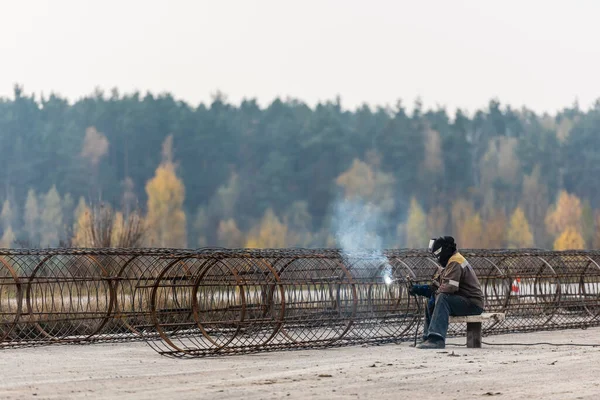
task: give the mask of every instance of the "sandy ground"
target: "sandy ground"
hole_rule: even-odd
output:
[[[77,398],[128,399],[269,399],[273,398],[428,399],[478,399],[491,397],[506,399],[600,399],[600,347],[504,346],[485,346],[481,350],[448,345],[445,350],[420,350],[410,347],[410,343],[364,347],[360,346],[321,350],[285,352],[198,359],[178,360],[162,357],[143,343],[60,346],[24,349],[6,349],[0,351],[1,378],[0,383],[0,399],[73,399]],[[600,328],[594,329],[491,336],[483,340],[494,343],[550,341],[556,343],[600,343]],[[450,339],[448,343],[463,344],[464,338]]]

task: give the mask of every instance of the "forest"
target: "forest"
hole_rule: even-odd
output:
[[[461,248],[512,248],[579,249],[600,247],[600,183],[594,179],[600,166],[600,101],[585,111],[576,103],[552,115],[536,113],[491,100],[486,108],[470,114],[459,110],[451,114],[445,108],[425,109],[418,99],[408,106],[399,100],[394,106],[364,106],[351,110],[344,109],[340,97],[311,107],[296,98],[277,99],[262,108],[252,98],[233,105],[222,92],[213,94],[210,104],[191,105],[168,94],[96,92],[72,102],[55,94],[36,96],[15,84],[13,97],[0,99],[0,147],[3,157],[0,178],[0,247],[160,247],[193,248],[208,246],[266,248],[291,247],[335,247],[340,244],[334,227],[346,201],[375,209],[377,222],[368,228],[384,248],[425,248],[430,237],[452,234]]]

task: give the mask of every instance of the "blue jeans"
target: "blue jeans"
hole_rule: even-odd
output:
[[[449,316],[459,316],[478,315],[482,313],[483,309],[473,303],[465,297],[453,294],[440,293],[436,296],[435,303],[428,302],[425,312],[425,323],[423,336],[425,340],[430,335],[437,336],[445,340],[449,323]]]

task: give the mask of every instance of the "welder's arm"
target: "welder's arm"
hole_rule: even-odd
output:
[[[460,264],[456,262],[451,262],[445,267],[441,280],[441,284],[436,293],[446,293],[451,294],[457,292],[459,289],[460,281],[462,273],[462,268]]]
[[[412,285],[410,290],[410,294],[413,295],[417,295],[425,297],[430,297],[433,293],[433,291],[430,285],[424,285]]]

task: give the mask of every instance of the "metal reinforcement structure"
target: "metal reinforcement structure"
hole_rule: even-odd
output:
[[[426,251],[404,250],[369,251],[352,254],[330,249],[275,249],[263,250],[210,248],[194,250],[162,249],[68,249],[0,251],[0,347],[143,340],[160,354],[176,357],[193,357],[273,350],[325,347],[408,340],[421,332],[424,299],[409,295],[409,284],[428,282],[439,266]],[[476,271],[483,288],[487,311],[506,312],[506,320],[484,324],[484,334],[591,327],[600,325],[600,252],[553,252],[530,249],[524,250],[461,250]],[[451,324],[449,335],[464,335],[463,324]]]

